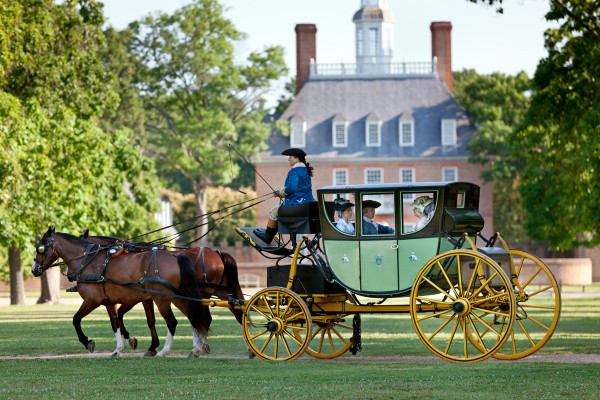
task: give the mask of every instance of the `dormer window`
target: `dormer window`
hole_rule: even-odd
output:
[[[366,146],[369,147],[381,146],[381,128],[382,122],[380,118],[374,113],[370,113],[366,120],[365,130]]]
[[[299,122],[290,122],[290,147],[294,147],[299,148],[305,147],[306,143],[305,137],[306,135],[306,121]]]
[[[333,119],[332,126],[332,143],[333,147],[348,147],[348,122],[346,118],[341,114],[337,114]]]
[[[411,113],[404,113],[399,120],[399,143],[400,147],[405,147],[414,146],[414,119]]]
[[[457,145],[457,136],[456,119],[441,119],[441,139],[442,145]]]

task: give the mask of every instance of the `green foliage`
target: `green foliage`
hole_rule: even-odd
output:
[[[295,97],[296,91],[296,77],[292,77],[285,85],[285,94],[281,95],[278,101],[275,111],[274,110],[275,115],[279,115],[283,113],[289,106],[292,102]]]
[[[600,244],[600,138],[600,65],[597,61],[600,57],[600,26],[598,22],[598,8],[596,2],[564,1],[551,1],[551,9],[546,18],[557,23],[558,27],[545,31],[545,45],[549,55],[540,61],[533,80],[534,93],[525,121],[525,125],[514,138],[514,146],[527,161],[519,185],[524,204],[528,211],[525,225],[530,236],[538,241],[547,240],[551,249],[570,249],[579,245],[594,246]]]
[[[519,242],[526,238],[522,221],[524,212],[516,185],[524,163],[523,158],[515,158],[513,146],[509,140],[521,123],[530,101],[528,95],[530,88],[530,80],[524,71],[512,77],[501,73],[494,73],[490,75],[481,75],[472,70],[465,70],[454,73],[454,95],[458,103],[471,114],[471,122],[478,127],[478,133],[468,147],[473,154],[469,160],[488,166],[481,174],[483,180],[494,183],[494,229],[513,242]]]
[[[106,104],[110,104],[116,97],[108,82],[97,51],[104,42],[101,27],[103,19],[101,8],[94,0],[68,1],[57,4],[50,0],[27,0],[7,3],[0,17],[0,25],[10,28],[3,36],[10,39],[1,45],[9,49],[11,57],[2,59],[0,74],[0,179],[3,183],[0,189],[0,245],[5,248],[14,244],[22,251],[32,251],[33,245],[49,225],[55,225],[57,230],[78,233],[88,227],[106,234],[126,236],[144,231],[155,226],[152,216],[156,203],[157,186],[153,174],[153,165],[128,138],[127,131],[117,131],[109,135],[98,128],[95,118]]]
[[[240,163],[230,164],[227,145],[231,143],[241,153],[248,157],[254,156],[265,147],[264,142],[271,132],[271,125],[265,122],[264,101],[262,97],[272,82],[286,72],[282,47],[269,47],[260,52],[253,52],[242,65],[235,64],[234,42],[245,37],[222,14],[222,6],[215,0],[196,0],[169,15],[160,13],[131,24],[128,31],[109,35],[109,39],[120,42],[109,47],[128,51],[127,55],[106,55],[108,68],[121,80],[120,93],[135,86],[145,105],[144,124],[145,133],[142,138],[145,148],[155,158],[163,176],[173,176],[175,172],[189,181],[189,187],[196,197],[197,214],[206,213],[206,190],[208,186],[229,184],[239,173]],[[136,66],[128,69],[129,63]]]

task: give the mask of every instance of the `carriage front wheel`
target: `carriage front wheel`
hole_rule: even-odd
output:
[[[270,360],[293,360],[297,358],[305,351],[311,338],[311,329],[312,323],[310,313],[304,301],[291,290],[280,287],[269,287],[258,292],[248,301],[242,323],[242,327],[245,340],[248,345],[256,355],[263,359]]]
[[[446,360],[456,362],[473,362],[485,359],[493,355],[506,341],[512,329],[516,312],[514,291],[510,282],[503,270],[491,259],[483,254],[470,250],[452,250],[436,256],[421,269],[413,285],[410,300],[410,312],[413,325],[422,342],[435,354]],[[506,322],[500,330],[494,325],[494,321],[498,316]]]

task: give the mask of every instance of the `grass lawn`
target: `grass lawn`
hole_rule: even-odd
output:
[[[271,362],[245,359],[246,349],[241,329],[231,314],[225,309],[211,309],[213,316],[212,332],[208,339],[214,354],[196,359],[185,358],[192,346],[191,327],[185,318],[177,312],[179,322],[173,347],[173,356],[164,358],[141,358],[150,341],[149,333],[141,306],[135,308],[125,318],[126,327],[139,339],[139,350],[125,349],[126,356],[116,359],[108,357],[115,347],[115,340],[105,310],[100,308],[84,319],[82,325],[85,333],[96,342],[96,354],[89,356],[77,339],[71,319],[78,306],[72,305],[0,306],[0,399],[107,398],[131,399],[144,398],[187,398],[236,399],[281,397],[293,399],[325,399],[354,397],[360,399],[404,398],[409,399],[543,399],[566,398],[597,399],[600,394],[600,366],[596,364],[537,363],[518,361],[499,362],[494,360],[464,365],[440,361],[427,350],[414,331],[408,315],[364,315],[362,325],[362,351],[355,356],[348,353],[333,360],[318,360],[306,355],[293,362]],[[544,354],[583,353],[600,353],[600,298],[580,297],[564,297],[560,322],[554,336],[538,353]],[[423,356],[424,363],[373,362],[372,356]],[[156,327],[163,343],[166,332],[164,321],[159,316]],[[82,357],[59,358],[74,353]],[[26,358],[46,355],[50,358]]]

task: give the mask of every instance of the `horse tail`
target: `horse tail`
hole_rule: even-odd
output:
[[[177,259],[180,270],[180,275],[181,277],[179,290],[184,296],[193,298],[200,299],[201,295],[197,288],[192,261],[186,255],[177,255]],[[187,312],[187,317],[194,328],[201,334],[206,335],[208,332],[212,318],[208,307],[201,301],[188,300],[185,307]]]
[[[219,252],[221,258],[224,264],[224,274],[227,279],[227,283],[228,291],[233,294],[235,298],[240,300],[244,300],[244,296],[239,282],[238,274],[238,270],[236,261],[233,256],[227,253],[223,253]],[[231,310],[237,320],[241,325],[243,313],[240,308],[236,307],[236,308]]]

